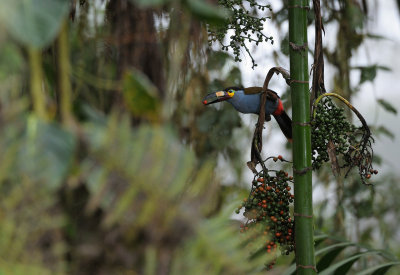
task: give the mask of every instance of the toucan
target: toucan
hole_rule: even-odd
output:
[[[203,100],[203,104],[206,105],[212,104],[217,102],[228,101],[238,112],[246,114],[250,113],[253,114],[259,114],[261,99],[262,87],[251,87],[247,88],[239,87],[229,87],[221,91],[219,91],[208,94]],[[275,118],[281,130],[287,139],[290,141],[292,140],[292,121],[283,108],[282,101],[276,93],[268,89],[267,100],[265,106],[265,119],[269,122],[271,114]]]

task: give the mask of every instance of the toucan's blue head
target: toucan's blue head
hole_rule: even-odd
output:
[[[204,105],[207,105],[223,101],[231,99],[234,97],[236,92],[241,90],[244,88],[236,87],[229,87],[222,91],[219,91],[208,94],[204,99],[203,102]]]

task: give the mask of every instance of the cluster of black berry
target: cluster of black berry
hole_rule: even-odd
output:
[[[270,170],[266,173],[262,172],[255,176],[252,184],[252,188],[249,197],[245,199],[235,212],[238,213],[244,207],[244,215],[247,219],[246,223],[242,225],[241,232],[256,230],[260,230],[265,239],[263,249],[268,253],[276,251],[278,244],[281,251],[282,255],[287,255],[294,250],[294,223],[291,217],[289,209],[290,204],[294,202],[294,195],[290,192],[292,187],[288,184],[293,181],[293,177],[288,175],[288,173],[282,170],[276,171]],[[275,261],[265,264],[269,270]],[[283,160],[282,156],[277,156],[273,161]]]
[[[343,156],[338,164],[340,168],[348,168],[347,173],[354,167],[358,167],[361,180],[365,183],[364,179],[368,179],[379,171],[372,169],[372,151],[371,144],[373,140],[370,133],[367,125],[357,127],[348,121],[344,113],[344,109],[337,107],[329,97],[324,97],[316,107],[316,113],[312,123],[312,149],[313,153],[312,158],[312,164],[314,169],[319,169],[324,162],[328,162],[330,159],[328,151],[337,156]]]
[[[268,37],[262,32],[264,23],[268,17],[262,17],[260,18],[256,16],[256,10],[271,10],[270,5],[260,5],[254,0],[219,0],[218,4],[226,8],[232,12],[232,15],[227,24],[213,27],[211,25],[208,30],[209,36],[209,42],[210,46],[214,42],[218,41],[222,46],[222,50],[232,49],[235,57],[235,61],[243,61],[240,57],[240,48],[243,47],[252,59],[253,67],[257,66],[245,42],[252,42],[257,45],[262,42],[270,40],[273,44],[273,37]],[[230,36],[229,44],[224,44],[225,38],[230,30],[234,33]],[[247,5],[250,8],[246,8]]]
[[[313,168],[315,169],[319,169],[323,162],[329,162],[329,156],[327,150],[329,141],[334,145],[336,154],[345,154],[348,150],[350,143],[350,139],[354,130],[354,126],[347,120],[343,109],[336,106],[331,99],[326,97],[319,102],[316,108],[317,108],[316,115],[312,123],[312,148],[313,156],[312,154]]]

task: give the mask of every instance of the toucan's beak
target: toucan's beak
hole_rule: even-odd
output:
[[[217,91],[219,92],[214,92],[207,95],[203,100],[203,104],[206,105],[212,104],[214,103],[223,101],[229,99],[230,97],[227,92],[223,91]]]

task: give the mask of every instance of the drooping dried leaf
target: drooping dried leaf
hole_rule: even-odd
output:
[[[335,145],[332,141],[328,141],[327,148],[327,152],[329,156],[331,164],[331,168],[333,173],[335,177],[338,177],[340,174],[340,169],[338,161],[336,154],[336,149]]]

